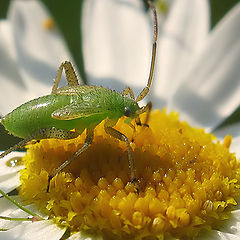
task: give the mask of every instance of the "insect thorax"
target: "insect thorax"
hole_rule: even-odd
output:
[[[108,89],[101,87],[99,87],[90,93],[84,95],[83,97],[84,101],[87,101],[90,97],[95,103],[92,105],[99,105],[103,107],[108,114],[109,119],[110,118],[119,118],[123,116],[124,116],[126,107],[129,109],[132,114],[130,115],[135,115],[135,113],[139,108],[137,102],[133,99],[127,96],[124,96],[120,93],[119,92]]]

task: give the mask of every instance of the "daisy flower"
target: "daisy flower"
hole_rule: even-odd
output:
[[[74,239],[102,239],[125,238],[134,239],[172,237],[176,238],[193,237],[217,239],[238,238],[239,210],[233,210],[239,196],[240,164],[232,150],[239,156],[238,144],[240,141],[237,134],[232,143],[229,135],[218,141],[211,133],[239,104],[237,94],[240,85],[237,77],[240,54],[238,24],[240,16],[240,4],[236,6],[213,31],[209,32],[209,15],[208,2],[200,0],[181,0],[173,2],[168,16],[161,26],[158,53],[158,62],[153,86],[149,98],[157,109],[166,106],[167,110],[152,112],[148,123],[149,127],[135,125],[133,129],[124,123],[124,119],[120,119],[115,127],[130,139],[135,161],[140,193],[136,194],[135,187],[129,180],[129,174],[125,144],[111,137],[105,133],[102,122],[95,130],[95,137],[91,149],[85,152],[66,169],[52,179],[49,193],[46,191],[48,176],[59,164],[69,157],[84,143],[85,132],[77,139],[65,141],[46,139],[28,147],[27,153],[23,158],[25,167],[21,170],[19,194],[24,205],[34,204],[41,213],[49,216],[51,220],[3,224],[1,228],[10,230],[0,233],[4,239],[33,239],[44,238],[59,239],[68,228],[67,233],[76,233],[72,235],[65,234],[65,238]],[[121,90],[127,85],[133,86],[134,92],[138,93],[145,86],[148,75],[151,44],[151,36],[152,24],[139,1],[124,2],[86,1],[84,11],[84,43],[86,68],[90,82]],[[10,162],[8,156],[4,161],[1,172],[5,173],[4,178],[8,180],[10,175],[15,176],[21,166],[10,168],[20,161]],[[2,199],[1,215],[9,215],[13,218],[22,217],[21,212],[15,207],[10,207],[6,199]],[[134,30],[135,40],[130,34]],[[144,121],[146,116],[142,115],[140,120]],[[175,111],[181,112],[180,119],[178,115]],[[220,136],[224,132],[216,132]],[[10,185],[6,191],[12,189]]]

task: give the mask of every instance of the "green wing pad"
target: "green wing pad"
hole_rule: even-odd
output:
[[[69,120],[76,119],[84,117],[84,118],[87,117],[95,115],[101,115],[105,113],[106,113],[106,109],[104,108],[100,105],[92,105],[94,104],[83,102],[85,103],[73,103],[56,110],[51,114],[51,117],[55,119],[62,120]]]

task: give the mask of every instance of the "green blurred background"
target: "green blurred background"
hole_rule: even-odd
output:
[[[82,10],[83,0],[72,0],[67,2],[66,0],[41,0],[49,10],[58,26],[63,35],[78,68],[82,79],[86,79],[84,69],[82,57],[81,40],[81,33],[80,22]],[[240,1],[240,0],[210,0],[211,8],[211,19],[212,27],[214,27],[219,20],[237,3]],[[1,125],[0,127],[0,150],[3,150],[11,146],[15,143],[20,140],[10,135],[8,135]],[[12,0],[0,0],[0,18],[6,18],[7,10],[11,1]],[[222,125],[230,124],[235,122],[240,121],[240,106]]]

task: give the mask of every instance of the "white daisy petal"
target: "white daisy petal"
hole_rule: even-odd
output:
[[[8,217],[13,218],[24,218],[33,217],[33,216],[19,208],[8,200],[6,198],[2,197],[1,199],[0,197],[0,216]],[[23,222],[21,221],[16,221],[12,220],[0,219],[0,229],[11,229],[21,224]],[[34,205],[33,204],[31,205],[26,206],[26,208],[34,213],[39,216],[43,218],[43,219],[48,217],[39,212],[38,211]],[[10,197],[19,203],[21,203],[21,200],[19,196],[12,196]]]
[[[222,232],[221,231],[217,231],[217,233],[221,240],[239,240],[239,236],[234,234]]]
[[[230,228],[229,232],[238,236],[240,236],[240,209],[232,211],[232,215],[230,220],[231,222],[231,224],[229,224],[229,228]]]
[[[214,230],[208,231],[202,231],[200,235],[195,239],[198,240],[204,240],[208,239],[215,240],[225,240],[230,239],[228,240],[237,239],[239,240],[240,232],[240,210],[235,210],[231,212],[231,217],[228,221],[227,220],[225,225],[221,227],[221,231]]]
[[[5,93],[7,92],[12,94],[8,99],[6,104],[6,94],[0,94],[0,115],[4,115],[8,113],[9,109],[13,109],[19,105],[19,103],[23,103],[26,99],[27,92],[25,88],[24,83],[21,78],[17,69],[15,51],[13,40],[11,32],[11,26],[7,20],[0,20],[0,37],[1,35],[0,42],[0,79],[1,93]]]
[[[29,214],[27,214],[23,211],[18,208],[9,201],[3,197],[1,198],[0,199],[0,216],[9,217],[19,217],[23,218],[25,217],[29,217]],[[23,222],[16,221],[12,221],[8,220],[0,219],[0,229],[11,229],[17,226]],[[1,233],[0,231],[0,235],[1,237]]]
[[[3,197],[1,197],[0,200],[0,215],[3,216],[7,216],[18,209],[17,206],[13,205],[10,201]]]
[[[14,163],[12,167],[8,166],[7,163],[8,162],[12,159],[14,160],[16,158],[20,157],[20,158],[24,156],[25,154],[25,152],[12,152],[10,153],[1,159],[0,164],[0,173],[2,173],[6,174],[18,172],[19,170],[25,168],[25,166],[23,165],[18,165],[14,166]],[[0,153],[2,153],[1,150]]]
[[[10,76],[10,78],[15,84],[19,84],[24,85],[22,81],[18,83],[17,79],[20,78],[17,71],[16,62],[15,64],[16,59],[15,48],[12,34],[11,30],[11,26],[8,20],[0,20],[0,31],[1,35],[0,42],[0,51],[1,57],[0,59],[1,63],[0,68],[1,66],[1,77],[6,76]]]
[[[0,162],[0,189],[4,191],[5,192],[9,192],[16,188],[16,187],[20,185],[19,174],[19,170],[24,168],[24,166],[23,165],[12,167],[7,166],[6,163],[10,159],[17,157],[21,157],[24,156],[25,153],[17,152],[12,152],[3,158]]]
[[[179,82],[188,69],[194,57],[201,49],[206,39],[209,29],[209,13],[208,2],[205,0],[198,0],[194,1],[190,0],[179,0],[174,2],[163,29],[159,37],[159,45],[157,61],[157,66],[155,75],[154,90],[154,96],[165,99],[165,104],[171,96],[171,94],[178,86]],[[159,107],[160,103],[154,101],[154,106]]]
[[[20,209],[15,205],[12,203],[7,199],[3,197],[1,197],[0,200],[0,215],[2,216],[19,217],[26,217],[31,216],[31,215]],[[42,213],[38,211],[36,206],[34,204],[28,205],[25,207],[37,215],[44,219],[48,217],[47,215]],[[11,196],[11,198],[19,203],[21,203],[22,198],[18,195],[14,196]],[[21,211],[21,214],[18,212]]]
[[[49,240],[49,239],[53,240],[57,240],[61,238],[65,231],[65,229],[60,228],[55,225],[52,221],[48,220],[42,220],[44,221],[32,222],[22,222],[21,224],[10,230],[5,232],[0,232],[0,238],[6,240],[11,240],[15,239],[22,240],[33,240],[31,239],[38,240]]]
[[[221,232],[222,231],[212,230],[211,231],[207,231],[203,234],[200,235],[202,236],[197,237],[196,240],[239,240],[239,236],[238,236],[234,234]]]
[[[229,134],[230,135],[234,138],[238,137],[239,135],[240,137],[240,123],[235,123],[219,129],[213,132],[215,136],[219,138],[220,139],[224,138],[225,136]]]
[[[79,232],[77,233],[72,235],[72,236],[66,239],[71,240],[102,240],[103,238],[102,236],[94,235],[90,235],[85,233]]]
[[[207,128],[210,131],[221,122],[230,114],[234,111],[239,104],[239,97],[240,83],[239,79],[240,55],[240,46],[239,42],[240,36],[239,26],[240,18],[240,3],[225,18],[216,28],[211,35],[205,47],[200,56],[196,59],[195,63],[190,72],[186,77],[185,81],[177,91],[172,100],[171,109],[174,108],[181,112],[183,119],[187,120],[196,125]]]
[[[44,22],[50,17],[47,11],[41,3],[40,1],[30,1],[16,0],[11,3],[9,14],[9,18],[12,25],[17,54],[18,67],[19,67],[21,75],[30,91],[32,96],[28,96],[31,98],[38,96],[41,94],[49,94],[53,81],[52,79],[56,76],[57,68],[60,64],[62,62],[70,59],[70,55],[56,27],[52,29],[48,29],[44,26]]]
[[[238,158],[240,158],[240,136],[234,138],[233,139],[230,150],[231,152],[236,153]]]
[[[108,1],[110,0],[95,1],[89,0],[85,2],[83,14],[83,36],[84,56],[86,69],[91,84],[103,85],[121,91],[127,86],[135,86],[138,94],[146,84],[149,70],[152,44],[152,23],[144,11],[141,1],[136,0],[128,1]]]
[[[238,73],[240,58],[240,52],[238,24],[240,20],[240,4],[214,31],[208,39],[206,37],[209,29],[209,12],[207,0],[180,0],[175,2],[161,37],[158,58],[160,68],[156,72],[153,100],[155,108],[160,106],[158,97],[163,98],[168,103],[172,95],[176,93],[169,107],[180,111],[184,119],[211,130],[239,105],[239,97],[237,93],[240,88]],[[84,18],[84,40],[87,72],[93,84],[104,85],[121,91],[127,85],[135,85],[136,94],[145,86],[149,70],[152,40],[152,23],[143,9],[141,1],[137,0],[127,1],[93,1],[85,1]],[[43,23],[49,16],[39,1],[31,1],[15,0],[11,6],[9,17],[10,17],[12,26],[8,23],[0,24],[0,32],[7,31],[0,41],[0,54],[7,55],[5,63],[0,59],[0,85],[3,80],[4,91],[18,94],[21,86],[24,90],[21,102],[27,95],[28,99],[44,94],[49,94],[52,84],[51,78],[56,75],[57,67],[61,61],[69,59],[69,55],[56,29],[48,30],[43,28]],[[40,240],[49,239],[57,240],[63,236],[65,229],[59,228],[51,221],[27,222],[5,221],[0,219],[0,229],[11,228],[8,232],[0,232],[0,239]],[[20,184],[18,172],[23,166],[10,168],[5,165],[7,160],[19,153],[12,153],[0,161],[0,187],[3,191],[8,192]],[[240,210],[235,210],[233,214],[230,224],[219,231],[213,230],[196,239],[239,239],[240,229]],[[227,133],[233,135],[233,142],[230,150],[240,156],[240,123],[217,131],[217,135],[222,136]],[[24,217],[29,216],[4,198],[0,198],[0,215],[12,217]],[[101,236],[83,234],[78,232],[67,239],[72,240],[85,240],[97,239],[102,240]],[[10,31],[12,27],[14,35],[14,42]],[[17,54],[14,53],[14,43],[17,48]],[[8,66],[2,70],[2,62]],[[210,41],[204,46],[206,40]],[[12,105],[16,102],[13,98]],[[204,49],[201,55],[197,55]],[[194,65],[190,68],[192,61]],[[4,103],[4,98],[0,99]],[[10,71],[11,66],[14,70]]]
[[[1,180],[0,187],[4,192],[9,192],[13,190],[20,185],[19,176],[20,176],[18,172],[17,173],[9,174],[5,174],[0,176],[0,182]],[[1,193],[0,195],[1,197]]]

